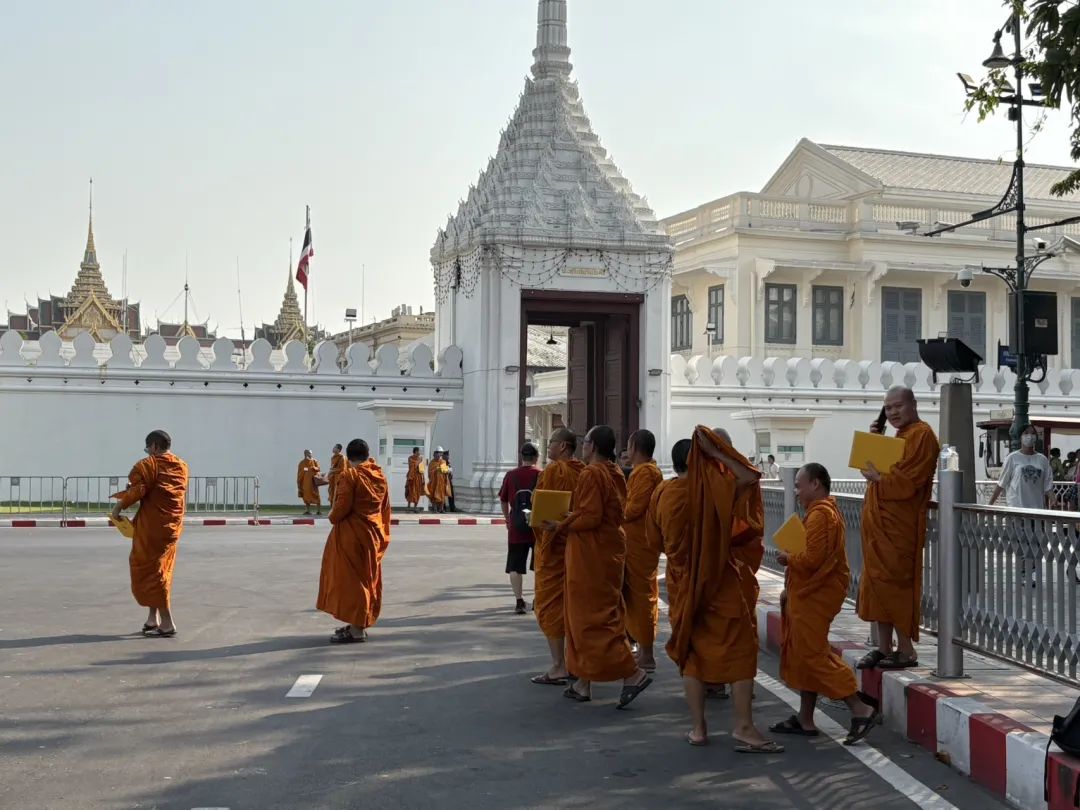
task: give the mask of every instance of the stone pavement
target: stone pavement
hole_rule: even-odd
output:
[[[367,644],[336,648],[325,640],[336,621],[313,609],[324,535],[320,528],[274,527],[192,527],[181,539],[174,596],[179,637],[147,640],[137,633],[146,612],[135,605],[128,590],[127,546],[112,529],[45,529],[0,533],[0,808],[90,808],[460,808],[500,810],[511,808],[754,808],[803,810],[1006,808],[1006,803],[886,728],[876,729],[865,745],[845,749],[831,737],[789,740],[782,756],[748,757],[731,751],[729,701],[710,702],[711,745],[698,749],[684,743],[688,720],[677,672],[662,654],[655,684],[627,711],[615,711],[617,685],[596,685],[593,703],[578,705],[527,679],[545,666],[546,646],[531,615],[517,616],[504,572],[506,531],[500,527],[396,528],[385,564],[385,609]],[[776,682],[777,659],[762,654],[755,712],[763,725],[789,716],[794,695]],[[829,710],[836,724],[846,723],[845,713]]]
[[[1044,758],[1054,714],[1067,714],[1080,696],[1080,689],[997,659],[964,650],[965,679],[938,679],[933,673],[937,658],[936,637],[924,633],[916,646],[921,667],[899,672],[857,671],[863,689],[876,697],[884,696],[886,722],[942,759],[1023,808],[1045,808],[1043,773]],[[759,632],[763,648],[778,651],[780,634],[779,598],[784,585],[781,575],[763,569],[759,574],[761,597],[759,608]],[[869,631],[867,623],[856,617],[853,606],[847,603],[831,627],[832,647],[852,665],[866,652]],[[1074,807],[1074,796],[1080,787],[1080,761],[1062,754],[1054,745],[1051,760],[1051,810]]]

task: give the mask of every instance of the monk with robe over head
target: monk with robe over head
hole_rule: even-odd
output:
[[[346,449],[348,465],[338,478],[329,519],[331,529],[324,550],[316,607],[346,624],[336,630],[329,642],[339,644],[367,641],[367,628],[375,624],[380,614],[382,601],[381,563],[390,540],[391,514],[388,483],[382,470],[370,456],[369,446],[363,440],[353,439]]]
[[[764,553],[763,538],[764,518],[758,470],[711,429],[698,426],[693,439],[677,443],[672,450],[673,465],[680,478],[657,487],[650,510],[649,531],[662,543],[668,561],[666,572],[671,630],[667,651],[680,670],[693,725],[686,738],[692,746],[708,744],[705,704],[707,683],[733,685],[735,751],[742,753],[781,753],[784,747],[766,739],[754,725],[752,714],[753,682],[757,669],[758,640],[756,627],[757,571]]]
[[[622,527],[626,496],[626,478],[616,463],[616,435],[609,426],[596,426],[589,431],[583,444],[583,454],[588,464],[579,477],[570,514],[560,522],[549,521],[545,528],[566,539],[566,569],[565,618],[568,668],[578,679],[563,692],[564,696],[579,702],[591,701],[591,682],[622,680],[622,688],[617,708],[626,708],[653,681],[636,662],[627,638],[622,590],[627,542]]]
[[[534,529],[534,609],[538,624],[548,643],[552,663],[547,671],[530,679],[536,684],[566,686],[568,677],[565,654],[565,618],[564,609],[566,565],[566,536],[547,529]],[[552,434],[547,446],[548,463],[537,481],[536,490],[574,492],[580,476],[586,465],[574,455],[577,450],[577,437],[570,429],[562,428]]]
[[[659,612],[658,566],[662,548],[654,539],[651,543],[647,530],[647,514],[654,490],[661,482],[663,477],[653,457],[656,443],[655,437],[649,430],[638,430],[629,437],[628,452],[632,471],[629,476],[623,526],[627,544],[623,594],[626,607],[626,622],[628,634],[635,643],[635,652],[638,662],[646,672],[653,673],[656,667],[654,648]]]
[[[918,662],[913,642],[918,641],[921,610],[923,555],[928,509],[940,446],[932,428],[918,417],[916,398],[910,389],[898,385],[887,392],[884,406],[886,418],[905,442],[902,459],[888,473],[871,467],[861,472],[868,482],[862,514],[863,571],[857,601],[857,612],[860,618],[877,624],[878,649],[871,651],[858,662],[858,668],[900,669],[917,666]],[[893,649],[893,630],[898,640],[898,649]],[[870,428],[873,433],[879,430],[876,421]]]
[[[344,468],[346,464],[346,460],[342,450],[342,445],[336,443],[332,449],[331,467],[326,477],[327,478],[328,500],[332,508],[334,497],[335,480]]]
[[[427,494],[435,513],[445,513],[450,494],[450,469],[443,456],[445,451],[440,447],[434,451],[433,458],[428,468],[428,481]]]
[[[769,727],[773,733],[818,737],[814,716],[818,695],[822,694],[832,700],[843,700],[852,712],[849,734],[844,743],[850,746],[865,737],[878,720],[878,701],[859,691],[852,669],[830,648],[828,632],[832,622],[841,609],[848,592],[850,576],[846,553],[844,519],[830,494],[831,480],[827,471],[821,464],[811,463],[799,469],[795,481],[796,495],[805,512],[806,549],[797,554],[778,553],[777,561],[787,568],[786,601],[782,608],[781,677],[790,688],[800,692],[800,713]]]
[[[129,561],[132,593],[139,604],[148,608],[148,615],[142,630],[143,636],[172,637],[178,632],[171,612],[171,588],[178,544],[183,528],[188,480],[188,465],[171,453],[171,437],[164,430],[155,430],[146,437],[145,451],[148,457],[136,463],[129,474],[129,488],[110,496],[118,500],[111,514],[115,521],[125,509],[139,502],[139,508],[133,521],[134,533]]]
[[[419,503],[424,494],[425,487],[424,466],[424,460],[419,447],[414,447],[408,461],[408,468],[406,480],[406,490],[405,494],[407,505],[413,512],[419,511]]]
[[[305,515],[311,514],[311,508],[316,507],[316,514],[321,514],[321,498],[318,488],[317,480],[320,470],[320,464],[314,459],[310,450],[304,450],[304,457],[298,465],[297,478],[298,497],[302,500],[305,506]]]

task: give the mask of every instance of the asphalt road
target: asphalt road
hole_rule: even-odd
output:
[[[578,808],[945,808],[997,808],[1006,806],[922,750],[879,728],[865,745],[849,751],[828,738],[787,740],[787,754],[767,757],[734,754],[726,730],[731,710],[726,701],[711,704],[712,742],[707,748],[690,748],[683,740],[688,724],[676,670],[664,657],[655,683],[629,711],[615,711],[617,685],[596,685],[591,705],[563,700],[559,688],[532,686],[527,678],[545,667],[546,647],[531,615],[517,617],[503,570],[506,531],[500,527],[398,527],[387,556],[385,611],[368,644],[332,648],[325,640],[336,622],[313,609],[324,534],[311,527],[188,529],[182,541],[173,596],[179,637],[147,640],[137,633],[146,614],[129,596],[125,541],[110,530],[14,530],[0,534],[0,808]],[[763,655],[755,709],[763,725],[792,713],[775,693],[777,660]],[[310,698],[285,698],[302,675],[323,676]]]

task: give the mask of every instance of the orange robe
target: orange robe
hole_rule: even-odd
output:
[[[829,497],[812,503],[805,516],[806,550],[789,558],[786,589],[787,601],[783,613],[780,676],[794,690],[814,692],[837,701],[854,694],[858,688],[852,670],[831,648],[828,641],[828,632],[832,622],[841,609],[848,592],[850,574],[846,556],[844,519],[833,498]]]
[[[306,506],[321,506],[321,497],[315,479],[321,468],[315,459],[304,459],[299,462],[297,473],[297,480],[298,496]]]
[[[346,460],[343,453],[337,452],[332,454],[331,467],[326,477],[328,484],[328,500],[332,507],[334,500],[335,480],[346,466]]]
[[[133,544],[129,559],[132,592],[138,604],[149,608],[168,609],[178,542],[183,529],[188,479],[188,465],[170,452],[155,456],[150,456],[136,463],[129,474],[128,489],[110,496],[117,499],[121,508],[127,508],[139,501],[140,507],[135,516]]]
[[[863,569],[857,602],[857,613],[863,620],[889,623],[914,641],[918,641],[921,610],[923,556],[928,508],[932,492],[932,484],[940,449],[937,438],[928,424],[918,421],[898,431],[897,436],[905,440],[903,458],[878,483],[869,483],[863,507],[861,534],[863,554]]]
[[[382,600],[381,562],[390,540],[391,513],[388,484],[383,472],[373,459],[361,463],[351,464],[343,470],[338,478],[329,519],[332,527],[324,549],[316,607],[343,622],[364,628],[374,625],[380,615]]]
[[[626,636],[625,615],[622,590],[627,540],[621,527],[626,496],[626,477],[614,462],[588,465],[580,475],[573,497],[573,513],[559,527],[567,533],[566,552],[565,619],[568,670],[588,681],[613,681],[632,676],[638,669]]]
[[[434,505],[441,506],[448,500],[450,493],[449,468],[445,461],[441,460],[429,464],[429,478],[427,492],[429,499]]]
[[[709,683],[731,683],[752,678],[756,675],[758,647],[755,607],[759,588],[755,575],[763,556],[764,517],[760,486],[748,486],[737,490],[734,477],[719,463],[703,455],[696,444],[690,454],[688,477],[663,484],[654,497],[652,531],[660,533],[668,561],[666,575],[672,631],[666,650],[682,674]],[[746,469],[759,473],[742,455],[708,431],[713,443]]]
[[[424,493],[423,457],[410,455],[408,463],[408,469],[406,481],[406,502],[409,504],[418,504]]]
[[[623,526],[626,537],[626,563],[623,592],[626,608],[626,624],[629,635],[642,646],[650,647],[654,644],[658,620],[659,591],[657,576],[662,545],[649,541],[647,529],[647,514],[654,490],[662,481],[663,475],[653,460],[634,468],[627,482],[627,494]]]
[[[565,624],[564,603],[566,568],[566,536],[537,529],[534,533],[536,540],[534,547],[534,611],[539,625],[546,638],[555,640],[565,638]],[[539,476],[536,489],[569,492],[574,492],[580,475],[586,465],[578,459],[572,458],[565,461],[555,461],[548,464]]]

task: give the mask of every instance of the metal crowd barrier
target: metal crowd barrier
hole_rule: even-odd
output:
[[[959,503],[961,472],[939,472],[938,499],[930,505],[923,556],[922,627],[938,637],[938,674],[948,677],[963,675],[963,648],[971,649],[1077,684],[1080,657],[1080,514],[1050,510],[1023,510],[1004,507]],[[796,511],[793,484],[794,470],[783,469],[783,481],[763,485],[766,529],[765,567],[780,571],[771,537],[787,517]],[[862,495],[839,492],[833,495],[846,521],[846,546],[851,576],[849,599],[855,601],[863,568],[861,535]]]
[[[64,499],[64,478],[56,476],[0,476],[0,514],[28,515],[45,512],[62,511]]]
[[[28,515],[59,512],[64,523],[76,516],[103,514],[110,512],[115,503],[109,496],[128,487],[127,476],[0,476],[0,514]],[[257,521],[259,517],[259,478],[255,476],[191,476],[188,481],[187,508],[189,512],[249,514]]]

